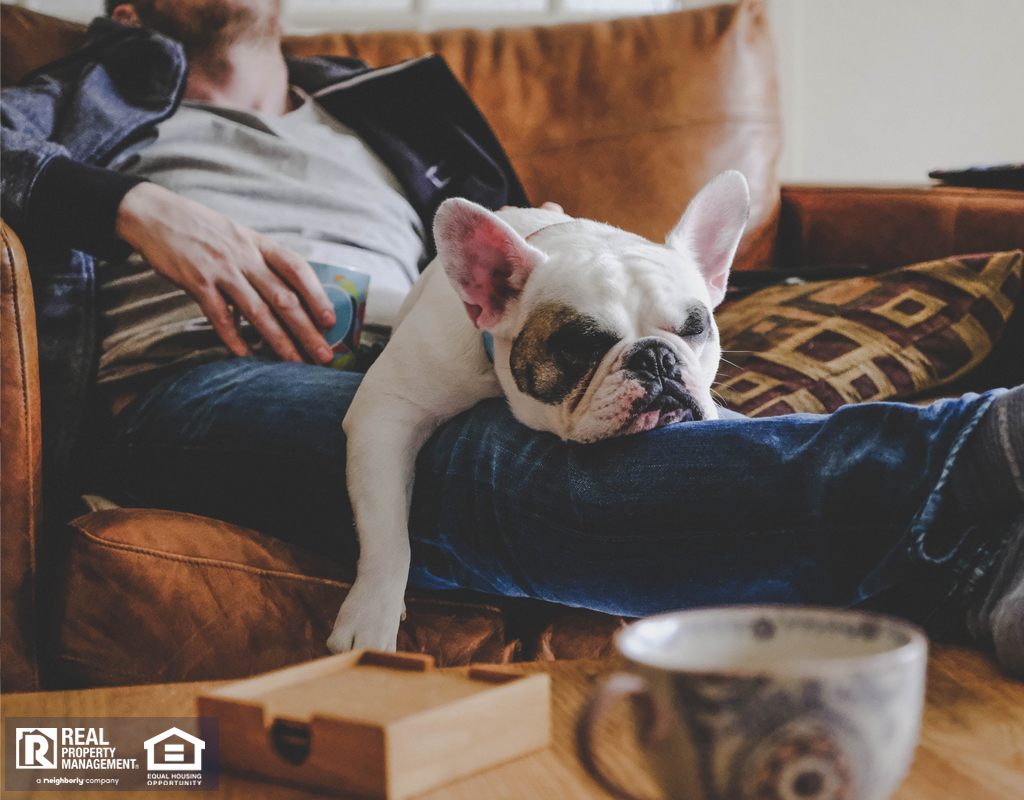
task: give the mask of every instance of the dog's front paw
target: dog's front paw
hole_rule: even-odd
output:
[[[399,625],[405,615],[404,598],[404,585],[393,587],[372,586],[357,579],[342,606],[336,619],[332,633],[327,642],[328,649],[333,653],[343,653],[355,649],[368,649],[395,652]]]

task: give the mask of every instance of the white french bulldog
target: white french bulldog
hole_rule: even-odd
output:
[[[410,565],[408,519],[417,453],[438,425],[487,398],[505,394],[514,415],[525,425],[583,443],[639,432],[677,422],[718,418],[710,391],[722,351],[712,311],[723,299],[730,267],[749,214],[749,191],[742,173],[731,171],[718,176],[695,197],[663,246],[610,226],[542,209],[506,209],[495,213],[464,199],[449,199],[438,208],[433,227],[438,256],[426,269],[403,304],[390,342],[365,377],[342,424],[347,436],[347,481],[360,543],[357,577],[337,617],[328,645],[334,653],[356,648],[395,650]],[[482,331],[493,337],[493,364],[488,355]]]

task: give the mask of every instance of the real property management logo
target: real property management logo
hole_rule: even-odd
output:
[[[16,769],[57,769],[57,750],[58,728],[16,728]]]
[[[4,722],[5,762],[15,768],[4,770],[4,796],[14,792],[33,792],[57,789],[64,791],[216,791],[219,784],[219,725],[216,717],[178,718],[105,717],[101,718],[8,717]]]
[[[16,769],[80,769],[103,770],[136,768],[138,759],[117,757],[117,748],[109,742],[105,727],[17,727],[15,732],[16,746]]]

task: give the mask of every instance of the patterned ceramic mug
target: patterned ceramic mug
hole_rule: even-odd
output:
[[[647,618],[630,624],[617,635],[616,646],[626,660],[626,671],[608,676],[594,691],[580,716],[577,732],[580,757],[588,771],[617,797],[635,797],[605,776],[595,761],[594,734],[596,721],[617,698],[631,697],[638,701],[638,737],[652,775],[667,797],[677,800],[883,800],[893,793],[908,770],[918,737],[923,710],[927,641],[922,632],[906,622],[867,612],[780,606],[753,606],[680,611]]]

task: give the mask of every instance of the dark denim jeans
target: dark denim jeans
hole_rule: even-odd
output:
[[[946,492],[948,471],[962,444],[995,395],[989,392],[919,407],[889,402],[851,406],[831,414],[684,423],[585,446],[528,429],[515,420],[502,399],[488,400],[444,425],[423,448],[418,460],[411,516],[412,585],[430,588],[466,588],[507,596],[526,596],[630,616],[701,605],[764,602],[840,605],[866,604],[925,622],[952,597],[963,596],[988,568],[1002,544],[998,529],[981,520],[963,519]],[[183,510],[234,522],[309,548],[341,563],[355,564],[359,551],[345,486],[345,440],[341,423],[361,376],[312,366],[246,358],[207,364],[165,381],[121,413],[110,457],[114,482],[107,490],[124,504]]]

